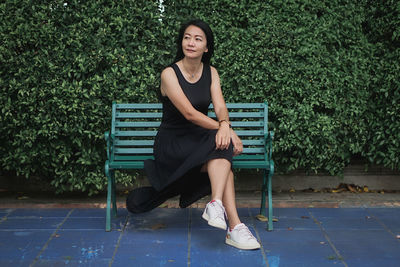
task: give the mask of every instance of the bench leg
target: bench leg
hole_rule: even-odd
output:
[[[261,205],[260,212],[261,215],[266,216],[266,194],[268,190],[268,231],[272,231],[273,229],[273,216],[272,195],[272,178],[274,171],[273,161],[272,163],[271,161],[271,168],[269,172],[268,173],[268,178],[267,175],[267,170],[264,170],[263,178],[262,195]]]
[[[268,212],[268,231],[272,231],[273,229],[273,215],[272,196],[272,183],[273,167],[272,167],[268,174]],[[273,166],[273,163],[272,164]]]
[[[117,212],[116,195],[115,178],[115,173],[113,170],[111,174],[112,191],[112,196],[111,194],[112,200],[112,213],[113,217],[117,217]]]
[[[261,215],[266,216],[266,199],[267,183],[266,170],[264,170],[263,175],[263,181],[261,193],[262,194],[261,198],[261,202],[260,213]]]
[[[106,161],[105,168],[105,173],[107,177],[107,196],[106,215],[106,231],[111,231],[111,204],[113,197],[112,197],[115,193],[115,187],[114,189],[115,182],[113,181],[114,179],[114,171],[109,169],[108,165],[108,161]]]

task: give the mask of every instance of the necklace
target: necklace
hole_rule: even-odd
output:
[[[186,68],[182,62],[182,65],[186,73],[190,75],[189,76],[193,79],[195,76],[195,75],[200,67],[197,69],[192,73],[189,72]],[[200,65],[201,67],[201,64]]]

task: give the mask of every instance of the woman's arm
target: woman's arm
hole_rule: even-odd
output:
[[[226,105],[221,89],[219,76],[217,70],[213,67],[211,67],[212,78],[211,93],[213,103],[215,112],[219,121],[221,125],[230,126],[229,118],[229,114]],[[231,139],[234,147],[234,155],[237,155],[243,152],[243,145],[241,140],[233,130],[234,129],[230,129],[229,136],[229,143]],[[218,133],[216,138],[218,138]],[[225,127],[224,131],[227,128]],[[223,139],[223,137],[220,138]],[[217,139],[216,141],[218,143]],[[219,141],[222,142],[224,141]]]
[[[195,124],[208,129],[219,129],[219,123],[200,112],[195,109],[187,98],[180,86],[177,78],[172,68],[168,67],[162,72],[161,77],[161,92],[163,96],[167,96],[174,105],[186,119],[190,121]]]

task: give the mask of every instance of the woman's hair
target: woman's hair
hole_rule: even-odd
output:
[[[210,64],[210,60],[213,54],[214,48],[214,38],[213,33],[209,25],[203,21],[198,19],[195,19],[182,24],[181,28],[180,28],[178,36],[176,40],[177,48],[177,53],[175,58],[175,62],[176,62],[184,58],[184,55],[182,47],[182,42],[185,31],[189,26],[193,25],[199,27],[205,33],[207,44],[208,52],[205,52],[202,57],[202,62],[208,64]]]

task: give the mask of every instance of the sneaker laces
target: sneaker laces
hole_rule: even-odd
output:
[[[225,222],[225,215],[227,218],[227,215],[224,207],[216,201],[215,200],[209,203],[209,204],[214,206],[217,214],[216,218],[217,217],[223,219]]]
[[[237,225],[234,229],[235,230],[237,230],[240,234],[241,235],[247,239],[248,240],[255,239],[255,238],[251,232],[246,225],[242,223],[242,224]]]

